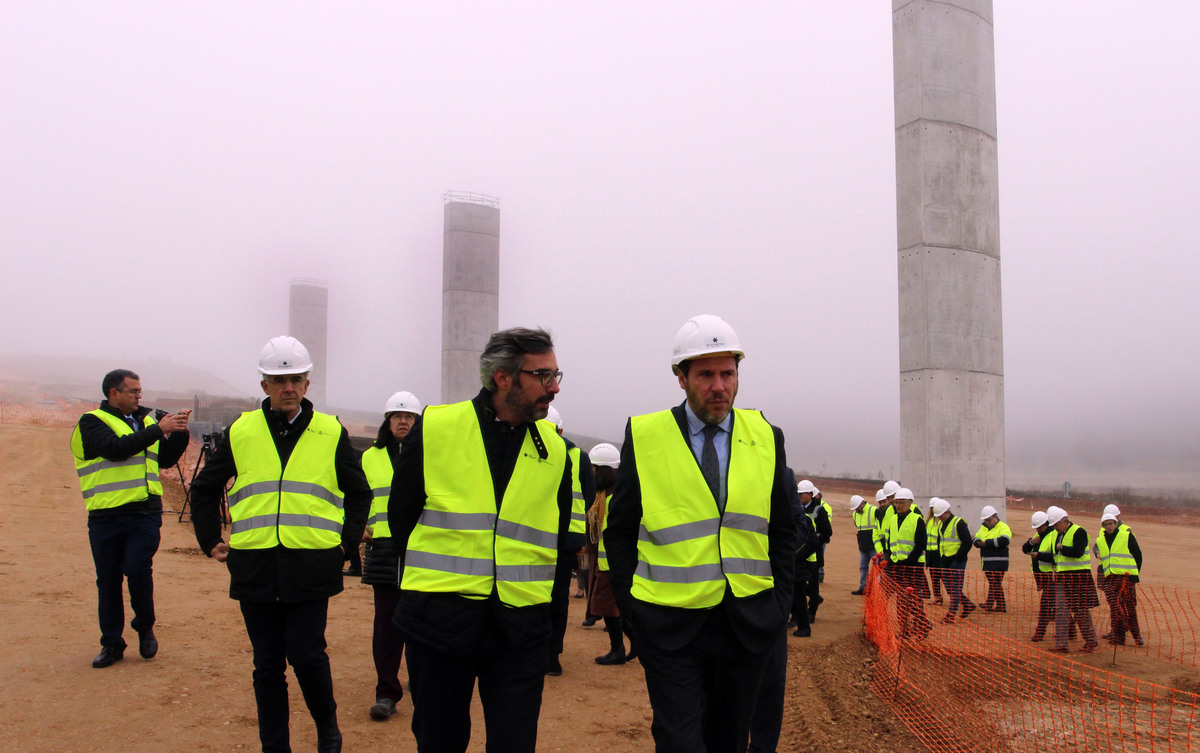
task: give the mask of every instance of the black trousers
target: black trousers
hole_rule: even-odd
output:
[[[639,657],[645,673],[648,695],[653,711],[652,733],[657,753],[745,753],[758,689],[769,651],[754,653],[745,648],[730,627],[723,608],[710,609],[706,621],[692,641],[680,649],[672,651],[661,648],[646,637],[645,627],[635,620]]]
[[[412,728],[420,753],[463,753],[469,744],[471,725],[470,708],[474,687],[477,681],[484,714],[486,733],[485,750],[489,753],[533,753],[536,747],[537,729],[548,658],[546,641],[519,650],[509,647],[497,629],[486,630],[477,648],[467,655],[456,655],[437,650],[410,637],[408,641],[408,670],[413,706]]]
[[[336,724],[336,705],[325,639],[328,599],[293,603],[262,603],[242,601],[240,605],[249,638],[253,648],[253,683],[257,707],[260,739],[264,753],[290,753],[288,690],[285,672],[287,664],[291,665],[309,711],[319,730]]]
[[[784,706],[787,660],[787,641],[786,632],[781,632],[768,654],[751,722],[748,753],[775,753],[780,739]]]
[[[131,607],[134,614],[131,626],[137,633],[150,629],[155,623],[152,568],[153,559],[161,540],[161,513],[147,514],[120,514],[88,517],[89,538],[97,577],[99,623],[101,631],[101,646],[123,647],[127,645],[122,635],[124,623],[124,602],[123,585],[127,580]]]
[[[398,675],[404,651],[404,636],[394,625],[392,621],[399,599],[399,591],[394,585],[372,585],[374,600],[374,614],[372,644],[372,653],[377,676],[375,699],[388,699],[399,702],[402,698],[404,691]]]
[[[797,555],[794,560],[794,585],[792,607],[792,619],[796,621],[798,630],[810,627],[809,616],[810,607],[815,610],[815,606],[810,606],[809,597],[810,590],[809,583],[810,576],[815,578],[816,564]]]

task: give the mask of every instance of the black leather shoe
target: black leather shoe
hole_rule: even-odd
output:
[[[144,659],[148,659],[152,658],[157,654],[159,647],[158,642],[152,630],[152,628],[139,633],[139,654]]]
[[[549,676],[561,676],[563,673],[563,669],[557,656],[551,658],[548,665],[547,674]]]
[[[325,724],[321,724],[317,726],[317,753],[340,753],[342,749],[342,744],[343,740],[335,718],[334,720]]]
[[[361,569],[349,568],[342,571],[342,575],[346,577],[361,577],[362,573]]]
[[[581,622],[584,627],[590,627],[595,625],[598,619],[594,617],[588,617]]]
[[[862,589],[858,589],[851,592],[849,593],[852,595],[864,595],[865,591]]]
[[[111,666],[114,663],[123,659],[124,647],[104,646],[99,654],[92,660],[92,668],[103,668]]]
[[[619,665],[624,664],[627,660],[625,652],[623,651],[611,651],[604,656],[596,657],[594,661],[598,664],[603,665]]]
[[[811,637],[811,628],[799,628],[793,631],[792,635],[798,637]]]

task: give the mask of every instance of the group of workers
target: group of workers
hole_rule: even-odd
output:
[[[924,611],[925,600],[936,606],[943,606],[942,587],[951,601],[941,622],[948,625],[970,616],[977,609],[999,613],[1008,612],[1003,581],[1008,568],[1012,530],[991,504],[981,508],[979,527],[973,535],[966,521],[951,512],[949,502],[932,496],[927,518],[922,518],[911,491],[890,480],[876,494],[876,506],[855,494],[849,502],[858,538],[860,581],[853,595],[864,595],[872,563],[884,565],[885,585],[897,594],[902,634],[924,638],[933,628]],[[1088,533],[1056,505],[1034,513],[1031,522],[1035,533],[1020,548],[1030,559],[1036,587],[1040,594],[1037,624],[1031,641],[1041,642],[1051,622],[1056,625],[1053,652],[1066,653],[1077,633],[1083,638],[1082,653],[1094,651],[1099,645],[1089,610],[1099,605],[1097,589],[1104,594],[1110,610],[1110,630],[1103,638],[1116,645],[1124,645],[1129,634],[1138,645],[1145,645],[1138,620],[1136,588],[1143,556],[1132,530],[1121,521],[1119,507],[1109,504],[1101,515],[1101,528],[1090,551]],[[983,603],[977,605],[963,593],[963,579],[971,549],[978,549],[988,591]],[[1091,555],[1098,558],[1094,580],[1091,571]]]
[[[262,751],[291,751],[286,666],[290,664],[316,728],[318,752],[332,753],[343,748],[325,637],[329,598],[343,590],[343,562],[367,540],[361,577],[374,590],[373,656],[378,677],[370,717],[386,721],[406,691],[397,673],[406,652],[415,744],[424,753],[462,753],[470,742],[472,697],[478,685],[489,751],[534,751],[545,676],[559,674],[572,571],[581,548],[590,563],[589,619],[604,618],[611,644],[600,665],[640,660],[653,713],[652,734],[658,751],[774,751],[782,722],[789,614],[797,636],[807,635],[818,608],[832,510],[809,480],[798,483],[786,460],[783,433],[758,411],[734,408],[743,353],[736,332],[718,316],[690,318],[676,334],[669,365],[685,398],[678,406],[628,419],[620,449],[604,443],[585,453],[561,436],[561,419],[547,420],[563,380],[550,334],[540,329],[513,328],[492,334],[480,355],[481,390],[469,401],[429,406],[403,390],[388,399],[373,447],[359,456],[336,417],[316,411],[306,396],[313,360],[298,339],[281,335],[264,345],[258,363],[265,400],[230,424],[191,487],[192,518],[199,549],[227,567],[253,651],[253,683]],[[101,652],[92,665],[104,668],[124,658],[122,576],[128,580],[141,657],[156,655],[151,567],[163,511],[158,471],[175,463],[188,443],[188,411],[149,417],[137,375],[120,369],[105,376],[100,408],[82,416],[71,443],[87,509],[100,598]],[[852,498],[860,545],[860,594],[871,559],[886,563],[918,635],[932,629],[920,603],[929,593],[921,567],[932,540],[952,602],[946,621],[975,608],[962,594],[962,571],[970,547],[981,548],[993,588],[983,609],[1005,610],[1002,583],[1011,533],[993,513],[973,539],[945,501],[933,498],[930,526],[914,508],[913,492],[889,481],[876,507]],[[1049,561],[1060,594],[1053,618],[1091,632],[1064,583],[1088,537],[1051,507],[1053,533],[1031,540],[1035,568]],[[1122,564],[1136,542],[1120,521],[1101,548],[1113,576],[1132,580]],[[1122,586],[1111,597],[1126,605],[1133,593]],[[224,537],[222,501],[226,493],[230,526]]]

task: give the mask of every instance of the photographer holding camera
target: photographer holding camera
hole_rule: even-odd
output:
[[[139,406],[142,395],[139,375],[121,368],[105,374],[101,388],[106,397],[97,409],[81,415],[70,444],[88,515],[89,539],[96,568],[102,648],[91,664],[95,668],[105,668],[122,659],[126,645],[122,635],[124,619],[123,581],[127,579],[133,618],[131,626],[139,635],[139,654],[146,660],[156,655],[159,645],[152,629],[155,622],[153,598],[152,561],[160,543],[162,514],[160,469],[174,466],[187,448],[189,437],[187,428],[190,410],[171,415],[160,411],[152,418],[150,409]]]

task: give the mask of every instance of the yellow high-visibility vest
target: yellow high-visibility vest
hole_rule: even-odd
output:
[[[931,553],[940,557],[940,548],[942,528],[940,518],[934,517],[927,520],[927,527],[926,532],[927,536],[926,547],[926,551],[927,555]]]
[[[853,512],[853,520],[856,527],[857,531],[870,531],[874,532],[875,529],[874,516],[877,509],[874,505],[864,502],[861,512]]]
[[[1098,534],[1096,544],[1099,554],[1102,571],[1105,575],[1139,575],[1136,560],[1130,552],[1129,545],[1130,528],[1123,524],[1119,524],[1111,549],[1111,551],[1103,531]]]
[[[981,559],[981,565],[989,561],[1008,561],[1008,550],[989,550],[986,546],[986,541],[1005,537],[1009,538],[1011,548],[1012,530],[1005,521],[999,521],[990,529],[983,527],[977,532],[976,537],[985,543],[985,547],[980,549]]]
[[[774,587],[768,552],[768,531],[776,455],[773,430],[758,411],[734,409],[725,509],[722,513],[671,410],[631,418],[631,431],[642,496],[642,526],[638,542],[638,561],[630,593],[641,601],[670,607],[707,608],[721,603],[727,583],[736,597],[750,596]]]
[[[605,548],[603,533],[606,528],[608,507],[607,502],[611,500],[611,493],[606,498],[606,504],[602,507],[603,511],[599,519],[598,523],[601,534],[598,541],[598,553],[597,566],[600,571],[605,572],[609,571],[609,565]]]
[[[1069,557],[1062,554],[1056,545],[1055,554],[1055,569],[1057,573],[1078,572],[1088,572],[1090,568],[1090,554],[1085,546],[1083,554],[1078,557]],[[1072,523],[1063,536],[1056,538],[1075,540],[1076,531],[1084,531],[1079,525]]]
[[[362,467],[373,496],[368,522],[371,527],[372,538],[390,538],[390,527],[388,521],[388,505],[394,470],[392,460],[387,448],[372,446],[362,454]]]
[[[880,554],[886,554],[887,550],[887,543],[888,531],[891,520],[896,516],[894,504],[885,508],[881,519],[876,521],[875,532],[873,538],[875,546],[876,552]]]
[[[899,513],[893,515],[889,522],[888,537],[889,560],[896,562],[906,559],[916,548],[915,535],[918,520],[921,520],[921,516],[911,509],[902,522],[898,523]],[[925,551],[921,550],[918,561],[923,564],[925,558]]]
[[[327,549],[339,546],[344,518],[344,496],[338,484],[335,463],[336,452],[342,429],[336,417],[314,412],[284,468],[262,409],[244,413],[229,428],[229,440],[238,474],[228,496],[231,530],[229,546],[234,549],[266,549],[279,545],[293,549]]]
[[[940,528],[939,537],[940,541],[939,552],[943,562],[948,562],[960,553],[962,544],[957,532],[961,517],[953,516],[943,524],[939,520]]]
[[[1037,551],[1040,553],[1053,552],[1056,535],[1056,531],[1052,529],[1048,529],[1045,535],[1039,540]],[[1044,573],[1051,573],[1054,569],[1054,563],[1051,561],[1044,561],[1040,559],[1034,559],[1034,568],[1035,572]]]
[[[127,504],[146,500],[151,494],[162,496],[158,460],[159,442],[155,442],[145,450],[124,460],[114,461],[99,457],[85,460],[80,429],[77,423],[70,444],[86,510],[90,511],[115,508]],[[87,413],[100,419],[118,436],[132,435],[135,431],[125,420],[99,409]],[[156,424],[148,413],[143,419],[144,429]]]
[[[495,492],[477,414],[471,400],[454,404],[427,407],[422,420],[422,450],[426,504],[408,541],[401,588],[414,591],[454,593],[473,599],[488,598],[494,587],[502,604],[519,607],[549,603],[557,558],[559,531],[558,491],[568,458],[565,441],[543,424],[530,425],[498,511]],[[531,432],[537,430],[548,457],[541,458]]]

